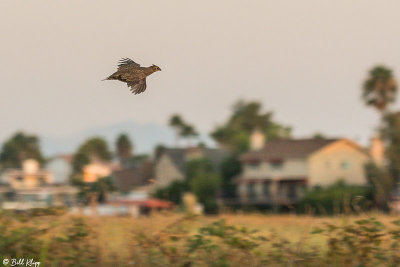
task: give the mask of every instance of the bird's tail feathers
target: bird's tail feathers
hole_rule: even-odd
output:
[[[108,80],[117,80],[120,76],[118,72],[116,72],[106,78],[101,81]]]

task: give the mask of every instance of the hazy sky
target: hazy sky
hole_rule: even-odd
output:
[[[171,113],[178,112],[204,132],[208,132],[228,117],[232,103],[241,98],[261,101],[267,110],[273,110],[277,121],[293,126],[295,136],[306,136],[318,131],[334,136],[345,136],[366,142],[378,120],[377,112],[364,106],[360,100],[360,86],[371,66],[381,63],[393,68],[395,75],[400,78],[400,1],[335,0],[295,1],[251,1],[213,0],[191,1],[187,0],[137,1],[70,0],[66,1],[29,1],[1,0],[0,35],[0,141],[9,136],[19,128],[42,135],[64,136],[91,127],[123,121],[164,124]],[[100,81],[115,71],[117,60],[122,57],[130,57],[144,66],[155,64],[163,69],[149,77],[147,91],[140,95],[131,95],[125,84],[115,81]]]

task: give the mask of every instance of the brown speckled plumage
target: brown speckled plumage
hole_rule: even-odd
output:
[[[132,60],[128,58],[122,58],[119,62],[117,71],[104,80],[118,80],[124,82],[126,82],[132,93],[137,94],[144,92],[146,89],[146,77],[157,71],[162,71],[159,67],[155,65],[148,67],[142,67],[138,64]]]

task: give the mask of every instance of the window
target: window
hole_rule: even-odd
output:
[[[277,170],[282,169],[283,165],[283,160],[279,159],[273,159],[275,160],[270,160],[270,165],[271,169]]]
[[[297,198],[297,184],[295,183],[289,183],[287,186],[287,194],[288,198],[292,200],[296,200]]]
[[[253,183],[249,183],[247,186],[247,190],[248,198],[251,199],[255,199],[256,197],[255,185],[257,184]]]
[[[259,167],[260,166],[260,162],[258,161],[251,161],[247,163],[247,166],[250,168],[254,169]]]
[[[263,195],[265,198],[269,198],[270,196],[270,183],[264,183],[263,186]]]
[[[346,170],[350,169],[351,165],[350,162],[346,161],[342,161],[340,165],[342,166],[340,167],[344,170]]]
[[[16,199],[16,193],[12,191],[8,191],[10,192],[6,192],[5,195],[5,200],[11,201],[15,201]]]

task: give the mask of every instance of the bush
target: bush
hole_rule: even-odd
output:
[[[400,262],[399,248],[400,244],[400,220],[391,222],[398,228],[388,228],[374,217],[370,218],[358,220],[354,223],[338,226],[327,222],[323,228],[317,228],[311,233],[318,234],[325,234],[327,238],[328,249],[326,253],[322,255],[324,261],[332,266],[399,266]],[[387,242],[386,246],[383,242]]]
[[[237,155],[231,155],[223,160],[220,167],[221,171],[222,181],[222,197],[231,198],[236,197],[237,187],[237,183],[236,183],[232,180],[239,175],[242,171],[242,166],[240,161],[239,160]]]
[[[99,256],[97,246],[94,242],[96,234],[92,232],[83,218],[69,218],[64,221],[62,216],[49,215],[45,218],[42,213],[35,217],[33,212],[30,216],[16,216],[12,213],[0,212],[0,263],[5,259],[32,259],[36,262],[40,262],[43,266],[98,266],[99,260]],[[44,213],[47,214],[54,214],[54,208]]]
[[[365,169],[367,178],[372,189],[373,198],[374,200],[374,204],[380,209],[387,211],[389,210],[388,204],[390,196],[390,194],[394,188],[395,184],[395,180],[393,174],[386,168],[377,166],[373,163],[368,163],[370,164],[366,164]]]
[[[209,214],[213,214],[217,213],[218,209],[217,198],[217,194],[220,187],[220,183],[221,179],[217,174],[209,172],[201,171],[195,175],[192,179],[190,185],[191,190],[196,196],[199,202],[203,204],[205,213]]]
[[[352,212],[359,212],[367,210],[371,208],[371,203],[372,195],[371,188],[362,186],[348,185],[341,181],[333,185],[325,188],[316,188],[306,193],[302,200],[298,205],[298,211],[302,213],[307,212],[311,212],[314,214],[334,214]]]
[[[214,221],[199,219],[195,216],[184,216],[168,222],[163,228],[140,227],[135,223],[129,223],[134,235],[126,242],[111,244],[118,249],[128,246],[130,253],[126,256],[110,253],[110,246],[104,246],[97,241],[103,241],[100,228],[104,219],[98,218],[99,225],[93,219],[65,216],[32,217],[28,220],[20,220],[13,215],[2,212],[0,216],[0,263],[5,259],[32,259],[41,263],[40,266],[153,266],[281,266],[311,267],[316,266],[364,266],[400,266],[400,219],[383,223],[375,218],[359,217],[355,220],[350,217],[344,220],[330,220],[315,228],[298,240],[294,239],[290,236],[284,237],[271,231],[261,233],[243,226],[233,225],[223,219]],[[311,233],[319,240],[317,245],[304,241],[309,238]],[[111,243],[119,239],[114,239],[115,232],[110,231],[106,240]],[[154,217],[144,223],[153,224],[155,218],[162,219],[162,217]],[[125,237],[129,229],[121,232]],[[117,228],[121,225],[117,224],[111,228]]]
[[[215,171],[210,161],[206,159],[200,158],[202,159],[194,159],[187,162],[186,161],[185,169],[185,173],[186,181],[190,186],[191,181],[197,176],[199,172],[205,172],[210,173]]]
[[[140,266],[290,266],[302,266],[306,267],[319,266],[400,266],[400,257],[398,251],[400,244],[400,220],[393,221],[391,226],[387,226],[374,218],[368,218],[346,223],[339,225],[326,222],[323,227],[313,229],[311,234],[322,237],[327,246],[310,246],[304,245],[303,240],[295,241],[281,237],[273,233],[265,236],[245,227],[228,224],[225,220],[219,220],[198,228],[196,232],[185,230],[185,223],[192,225],[195,219],[190,216],[175,222],[156,235],[142,232],[137,233],[135,239],[139,242],[132,248],[136,254],[135,262]]]
[[[187,184],[183,181],[175,181],[170,184],[170,185],[166,187],[158,188],[157,189],[153,195],[153,196],[157,198],[171,201],[178,205],[181,204],[183,195],[188,189],[188,188]]]

